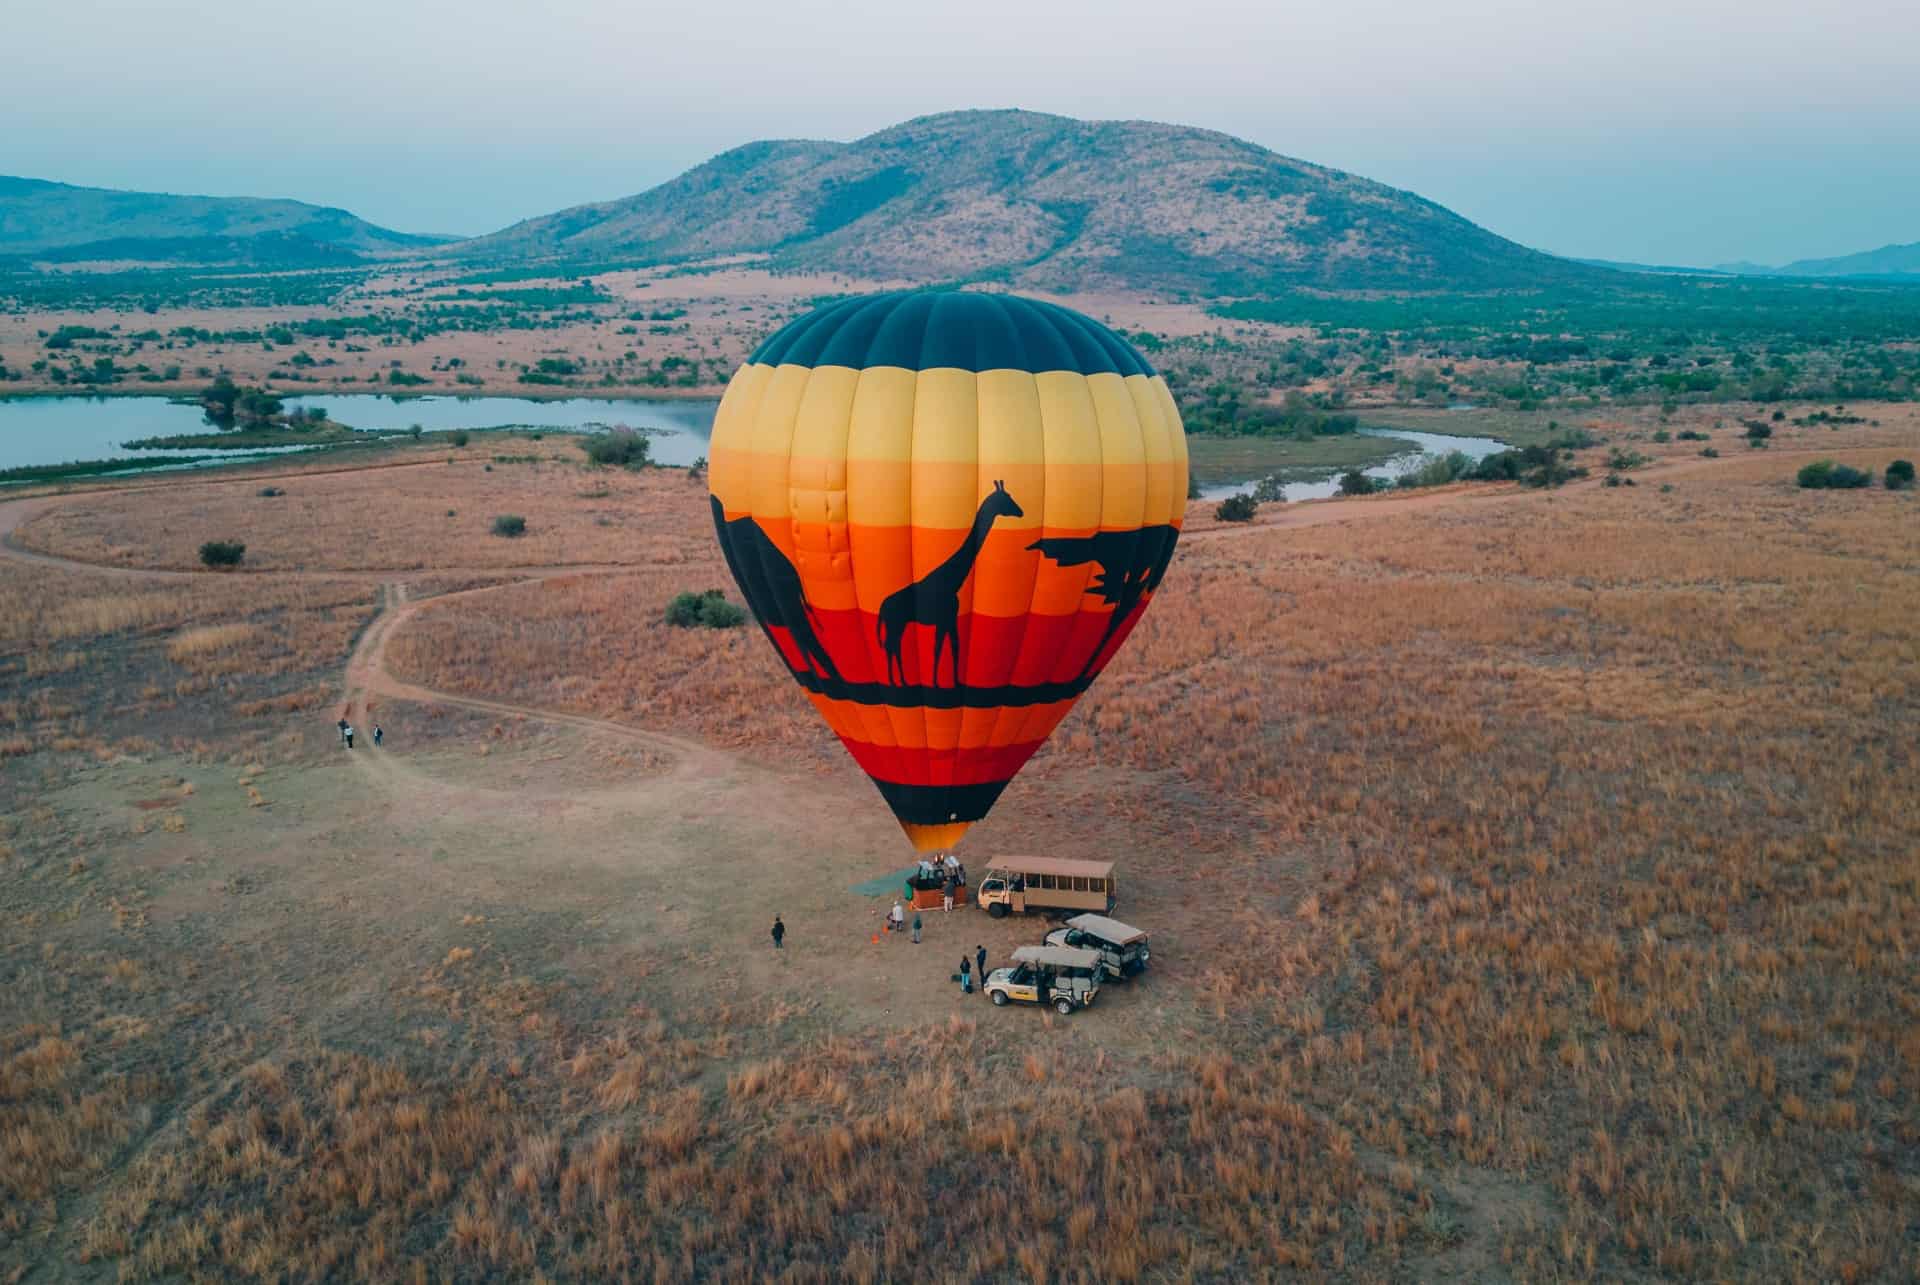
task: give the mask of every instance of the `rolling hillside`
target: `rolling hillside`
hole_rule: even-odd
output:
[[[1110,286],[1226,294],[1289,286],[1442,288],[1518,286],[1609,275],[1601,270],[1528,250],[1415,195],[1356,176],[1289,158],[1217,132],[1141,121],[1092,122],[1019,111],[974,111],[923,117],[849,143],[765,140],[733,149],[647,192],[526,221],[454,248],[458,254],[500,261],[549,256],[572,260],[667,259],[745,252],[768,253],[778,265],[923,280],[990,279],[1039,288],[1078,289]]]
[[[1724,264],[1722,270],[1750,275],[1757,274],[1784,276],[1826,278],[1845,277],[1920,278],[1920,242],[1884,246],[1875,250],[1830,258],[1798,260],[1779,267],[1768,267],[1751,264]]]
[[[0,256],[67,262],[106,259],[283,264],[350,262],[368,255],[381,255],[436,245],[445,239],[397,233],[371,224],[345,211],[288,200],[169,195],[84,187],[28,178],[0,176]]]

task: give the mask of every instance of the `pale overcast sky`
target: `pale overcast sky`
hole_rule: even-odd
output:
[[[632,0],[348,0],[295,4],[280,0],[50,0],[9,6],[0,36],[0,172],[122,188],[288,197],[344,207],[399,230],[476,233],[576,203],[639,192],[732,145],[762,137],[852,138],[913,116],[957,108],[1014,106],[1092,118],[1149,118],[1216,128],[1286,153],[1414,190],[1520,242],[1569,255],[1687,264],[1832,255],[1920,239],[1920,2],[1903,0],[1618,0],[1602,5],[1494,0],[1342,0],[1338,3],[1088,0],[636,2]]]

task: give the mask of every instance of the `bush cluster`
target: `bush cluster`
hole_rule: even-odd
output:
[[[1344,496],[1364,496],[1373,494],[1378,488],[1374,479],[1363,472],[1356,470],[1351,470],[1341,476],[1339,484],[1339,493]]]
[[[515,538],[524,534],[527,528],[526,519],[519,515],[504,514],[495,516],[492,521],[491,530],[493,535],[511,538]]]
[[[1566,482],[1586,475],[1587,469],[1572,464],[1561,449],[1549,445],[1527,447],[1499,452],[1482,459],[1468,476],[1475,481],[1513,480],[1530,487],[1556,487]]]
[[[1433,458],[1419,468],[1399,477],[1394,484],[1399,488],[1410,489],[1448,484],[1471,475],[1475,462],[1463,452],[1452,451]]]
[[[607,432],[582,439],[582,445],[590,463],[596,466],[616,466],[631,469],[646,468],[650,462],[650,441],[645,435],[628,428],[615,428]]]
[[[1805,489],[1857,489],[1869,486],[1872,481],[1872,471],[1863,471],[1829,460],[1819,460],[1801,467],[1797,476],[1798,485]]]
[[[717,588],[700,592],[684,591],[674,596],[664,615],[668,624],[684,628],[702,627],[716,629],[735,627],[745,622],[747,614],[743,609],[725,600],[723,592]]]
[[[1912,461],[1904,459],[1896,459],[1889,464],[1884,475],[1885,487],[1890,490],[1900,490],[1913,489],[1915,482],[1915,467]]]

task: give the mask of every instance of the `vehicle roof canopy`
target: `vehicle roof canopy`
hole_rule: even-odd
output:
[[[1145,940],[1148,934],[1144,931],[1105,916],[1090,913],[1075,916],[1067,920],[1067,924],[1113,945],[1122,946]]]
[[[1014,949],[1011,957],[1018,963],[1071,967],[1095,968],[1100,966],[1100,957],[1097,952],[1085,949],[1055,946],[1024,946]]]
[[[988,872],[1050,875],[1054,876],[1098,878],[1104,879],[1110,877],[1114,866],[1114,862],[1104,862],[1017,855],[995,857],[987,862]]]

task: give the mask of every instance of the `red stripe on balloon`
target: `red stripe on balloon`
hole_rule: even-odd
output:
[[[844,737],[840,738],[864,772],[878,780],[907,785],[934,786],[996,783],[1010,780],[1041,745],[1039,740],[1008,745],[951,749],[907,748],[869,744]]]

